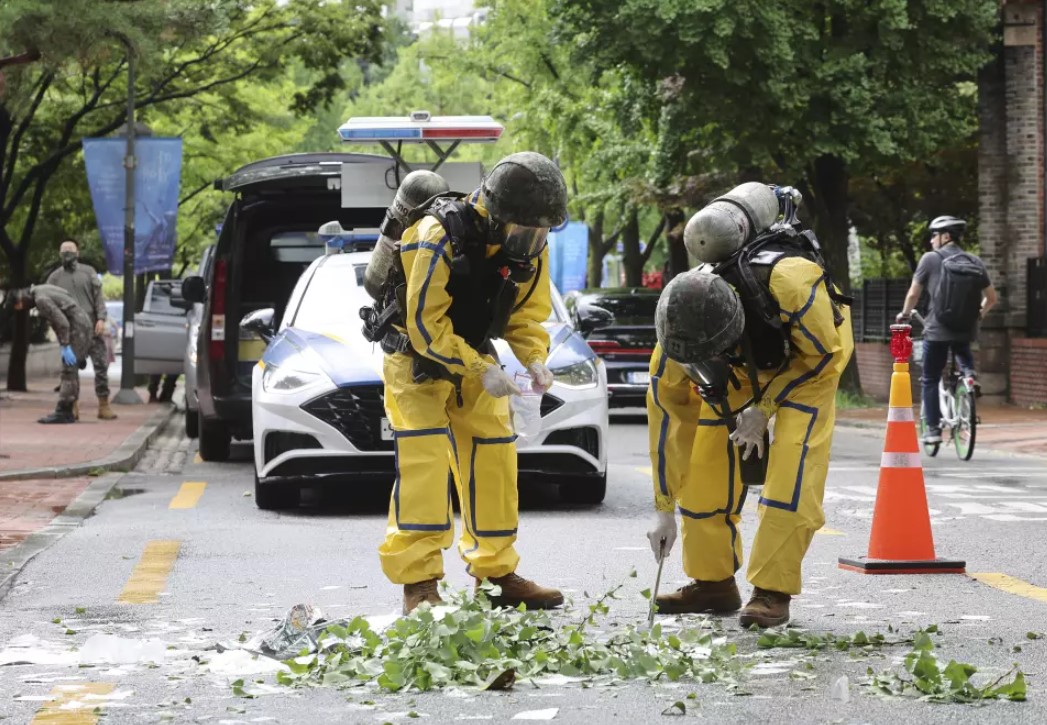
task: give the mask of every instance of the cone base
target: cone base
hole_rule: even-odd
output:
[[[840,569],[866,574],[885,574],[889,575],[912,574],[965,574],[966,561],[960,560],[935,559],[929,560],[895,560],[873,559],[865,557],[852,558],[840,557],[838,564]]]

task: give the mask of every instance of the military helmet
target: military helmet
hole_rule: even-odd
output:
[[[484,180],[481,188],[484,206],[495,221],[505,224],[511,223],[525,227],[548,228],[560,226],[567,218],[567,192],[565,180],[557,165],[544,155],[534,152],[520,152],[509,155],[498,162]]]
[[[657,339],[668,357],[683,365],[698,363],[730,350],[737,344],[743,333],[744,325],[744,312],[740,299],[732,287],[722,277],[701,269],[693,269],[674,278],[663,290],[656,309],[655,322]]]

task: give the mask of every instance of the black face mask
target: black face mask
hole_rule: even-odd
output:
[[[78,254],[75,252],[61,252],[60,255],[62,261],[63,267],[70,270],[74,268],[78,260]]]

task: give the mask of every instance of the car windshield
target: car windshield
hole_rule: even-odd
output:
[[[363,280],[366,264],[359,263],[351,265],[326,263],[318,267],[309,283],[291,323],[294,327],[312,332],[326,332],[349,328],[358,329],[360,325],[358,311],[360,307],[372,304],[372,300],[363,288]],[[562,322],[566,317],[563,301],[554,286],[552,292],[552,309],[547,321],[551,323]]]
[[[349,327],[360,328],[359,308],[372,302],[362,286],[365,264],[344,265],[327,263],[317,267],[291,323],[297,328],[313,332],[328,332]]]
[[[643,326],[653,325],[659,294],[642,294],[628,295],[618,295],[594,296],[590,298],[590,304],[600,307],[612,313],[615,318],[615,325]]]

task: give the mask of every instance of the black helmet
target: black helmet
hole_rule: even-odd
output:
[[[967,224],[965,220],[952,216],[944,215],[936,218],[929,224],[929,231],[931,234],[938,233],[949,233],[953,240],[960,240],[965,231]]]
[[[504,224],[511,223],[526,227],[549,228],[558,226],[566,220],[567,190],[562,173],[550,159],[541,154],[533,152],[522,152],[509,155],[497,163],[481,185],[483,203],[493,219]]]
[[[722,277],[700,269],[693,269],[674,278],[664,289],[657,305],[655,319],[657,340],[668,357],[683,365],[697,364],[733,349],[741,337],[744,329],[744,313],[740,299],[732,287]]]

